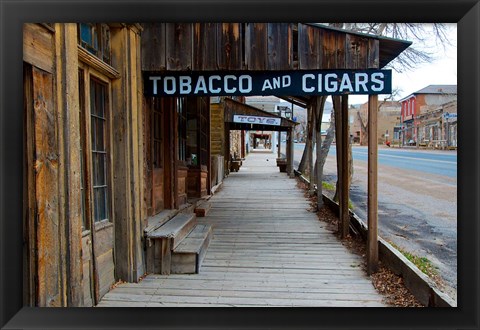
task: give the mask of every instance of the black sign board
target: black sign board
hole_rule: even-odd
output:
[[[144,72],[144,91],[146,96],[218,96],[281,95],[329,95],[352,94],[391,94],[391,70],[298,70],[296,71],[234,71],[230,72],[218,71],[176,72]]]

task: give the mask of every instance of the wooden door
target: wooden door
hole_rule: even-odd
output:
[[[112,187],[113,183],[111,175],[110,152],[111,137],[110,130],[110,111],[109,102],[110,96],[108,80],[103,80],[90,74],[89,67],[79,70],[80,132],[81,137],[82,173],[82,210],[83,222],[82,253],[84,306],[96,305],[102,297],[110,290],[111,285],[115,282],[113,249],[114,243],[114,226],[112,200]]]

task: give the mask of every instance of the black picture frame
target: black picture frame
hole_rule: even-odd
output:
[[[306,328],[379,329],[423,328],[444,329],[479,329],[479,291],[479,180],[480,156],[479,121],[480,5],[477,0],[426,0],[422,1],[406,0],[365,1],[341,0],[310,0],[288,1],[283,0],[231,1],[226,0],[100,1],[16,1],[0,0],[1,43],[0,48],[0,126],[0,213],[0,326],[4,329],[42,328],[49,329],[59,328],[86,329],[92,328],[171,329],[197,328],[240,329],[302,329]],[[403,309],[399,308],[290,308],[286,309],[268,308],[264,309],[250,308],[215,309],[185,308],[152,309],[132,308],[113,309],[87,308],[22,308],[22,128],[22,24],[26,22],[80,22],[219,21],[281,22],[289,21],[312,22],[352,21],[359,22],[375,21],[388,22],[447,22],[458,23],[458,102],[459,110],[458,190],[458,308]]]

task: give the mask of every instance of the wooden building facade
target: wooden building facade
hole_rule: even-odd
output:
[[[224,121],[214,120],[215,107],[211,106],[209,96],[173,96],[165,97],[145,96],[143,72],[238,71],[262,71],[328,69],[366,69],[383,67],[408,46],[405,42],[356,34],[309,24],[271,23],[212,23],[76,24],[72,23],[24,24],[24,149],[25,153],[24,170],[24,267],[25,306],[94,306],[117,280],[136,282],[150,269],[147,230],[166,223],[161,218],[172,210],[184,210],[192,201],[209,195],[214,182],[211,155],[226,156],[226,132],[236,126],[228,118],[230,111],[247,111],[234,101],[225,98]],[[309,106],[313,98],[300,95],[284,95],[294,103]]]

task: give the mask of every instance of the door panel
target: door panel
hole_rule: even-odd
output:
[[[114,229],[113,224],[108,223],[104,228],[101,223],[95,226],[103,228],[95,229],[95,236],[94,247],[96,263],[96,268],[97,272],[96,276],[98,281],[98,299],[100,299],[109,291],[110,287],[115,281],[114,273],[113,250],[113,239]]]
[[[90,234],[83,237],[82,240],[82,261],[83,275],[82,282],[83,292],[84,298],[83,296],[83,307],[90,307],[94,305],[94,299],[92,291],[92,277],[93,273],[92,260],[92,244]]]
[[[154,214],[156,214],[163,210],[165,208],[163,194],[163,188],[164,172],[163,168],[154,168],[152,172],[153,172],[153,178],[152,197],[152,201],[154,212]]]

